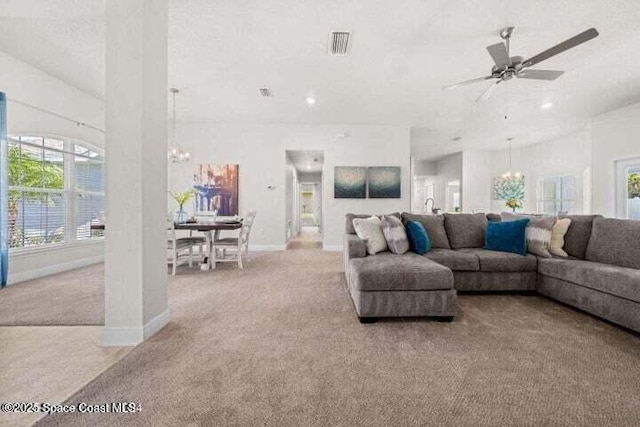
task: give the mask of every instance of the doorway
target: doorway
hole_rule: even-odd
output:
[[[287,249],[299,249],[322,248],[323,218],[323,179],[324,152],[313,150],[292,150],[286,152],[287,164],[287,217],[290,221],[287,233]]]
[[[634,158],[632,159],[620,160],[616,162],[616,218],[640,220],[640,158]]]

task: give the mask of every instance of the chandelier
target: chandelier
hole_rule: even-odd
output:
[[[512,172],[512,142],[513,138],[507,138],[507,140],[509,144],[509,168],[507,172],[502,175],[502,178],[506,180],[510,180],[514,179],[517,180],[521,179],[522,175],[521,171]]]
[[[175,88],[171,88],[170,91],[172,95],[173,107],[172,127],[171,142],[171,146],[168,151],[168,158],[172,163],[189,161],[191,156],[189,152],[183,150],[177,145],[176,138],[176,96],[179,92],[179,90]]]

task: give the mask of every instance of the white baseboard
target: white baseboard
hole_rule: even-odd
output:
[[[8,285],[10,285],[31,280],[59,273],[66,271],[104,262],[104,254],[92,257],[84,258],[65,263],[52,265],[32,270],[16,273],[12,273],[9,270]]]
[[[324,245],[323,243],[323,250],[326,251],[338,252],[342,252],[343,249],[342,245]]]
[[[112,346],[136,346],[149,338],[159,331],[170,322],[170,313],[168,309],[155,317],[144,326],[135,327],[104,327],[101,334],[101,346],[109,347]]]
[[[282,251],[286,250],[286,245],[250,245],[249,247],[249,251],[258,252],[267,252],[278,251]]]

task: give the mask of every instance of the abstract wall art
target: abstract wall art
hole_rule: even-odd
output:
[[[336,166],[334,170],[334,198],[366,198],[366,187],[367,167],[362,167]]]
[[[368,176],[368,198],[401,198],[401,167],[369,167],[367,172]]]
[[[193,188],[195,191],[195,211],[210,211],[217,210],[219,216],[234,216],[239,214],[238,203],[238,179],[239,177],[237,164],[223,164],[219,165],[209,164],[199,164],[193,176]]]

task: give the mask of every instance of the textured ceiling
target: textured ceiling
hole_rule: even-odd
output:
[[[412,154],[419,158],[440,156],[460,149],[502,147],[507,136],[526,144],[582,129],[592,116],[640,100],[640,8],[637,0],[606,2],[599,0],[525,1],[503,0],[405,0],[243,1],[171,0],[170,7],[169,86],[181,88],[179,120],[183,122],[370,124],[404,125],[412,128]],[[104,92],[104,18],[99,14],[104,2],[98,0],[0,1],[6,11],[0,18],[0,49],[100,98]],[[529,57],[588,28],[597,27],[600,37],[542,63],[538,68],[565,70],[565,74],[554,82],[515,80],[499,86],[490,100],[474,104],[475,98],[486,88],[487,82],[444,92],[443,85],[489,74],[492,62],[484,47],[499,42],[498,30],[509,25],[516,27],[511,46],[512,54]],[[338,29],[353,32],[350,56],[334,57],[327,55],[328,31]],[[273,98],[260,98],[259,87],[271,88]],[[317,97],[317,103],[310,108],[303,100],[308,94]],[[549,100],[555,106],[543,111],[539,106]],[[462,136],[460,142],[451,142],[453,136]]]

